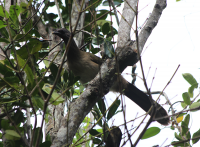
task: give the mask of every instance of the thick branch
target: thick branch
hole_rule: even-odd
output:
[[[134,20],[135,15],[136,7],[138,0],[126,0],[124,3],[124,7],[121,18],[118,31],[118,38],[117,43],[118,47],[122,47],[125,46],[126,42],[130,40],[130,33],[132,24]]]
[[[156,26],[157,25],[160,18],[163,10],[164,10],[167,5],[166,0],[157,0],[151,15],[150,16],[147,22],[139,34],[139,47],[140,53],[141,53],[146,42],[152,31]]]

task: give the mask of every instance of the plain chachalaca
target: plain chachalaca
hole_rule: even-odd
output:
[[[86,52],[79,50],[74,40],[72,38],[70,46],[67,53],[67,64],[69,69],[73,72],[75,76],[79,76],[80,77],[80,81],[83,85],[84,84],[92,80],[97,74],[103,61],[102,59],[98,57],[91,53]],[[147,95],[143,92],[127,81],[120,75],[120,83],[114,82],[114,83],[110,89],[110,91],[119,92],[120,92],[120,89],[123,89],[123,94],[130,98],[131,100],[141,107],[144,111],[148,112],[152,105],[149,96]],[[52,33],[63,39],[65,44],[67,45],[69,39],[71,34],[67,29],[62,28],[55,31]],[[155,104],[156,108],[156,112],[155,117],[156,119],[161,117],[168,116],[167,112],[166,111],[162,106],[157,103]],[[160,124],[164,125],[168,125],[169,121],[168,117],[165,118],[157,120]],[[119,89],[119,83],[121,87]]]

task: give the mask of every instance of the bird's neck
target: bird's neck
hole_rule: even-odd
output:
[[[79,49],[76,44],[74,40],[72,40],[71,44],[69,50],[68,48],[67,59],[68,61],[72,61],[75,60],[75,62],[77,58],[80,58],[81,51]]]

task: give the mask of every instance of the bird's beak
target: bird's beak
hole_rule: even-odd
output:
[[[52,34],[59,35],[61,33],[57,31],[53,31],[55,32],[52,32]]]

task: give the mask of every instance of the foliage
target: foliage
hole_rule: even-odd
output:
[[[194,99],[193,97],[194,89],[196,89],[198,88],[198,84],[195,78],[189,73],[185,73],[184,72],[183,77],[190,85],[189,89],[188,87],[188,92],[184,92],[182,95],[183,101],[182,100],[181,105],[183,108],[184,111],[187,108],[192,109],[189,111],[186,112],[188,113],[184,113],[177,115],[177,121],[178,123],[181,122],[181,128],[179,132],[175,132],[175,138],[179,141],[174,141],[173,140],[172,145],[177,146],[191,146],[191,143],[194,144],[198,142],[200,138],[199,137],[199,130],[196,132],[191,136],[190,128],[189,128],[191,113],[196,111],[199,109],[200,105],[199,100],[197,100],[197,95]],[[182,119],[183,117],[184,115],[184,120]],[[174,129],[174,127],[171,128]],[[190,141],[187,141],[188,140]]]
[[[42,2],[37,1],[26,3],[21,2],[20,5],[11,5],[8,13],[2,5],[0,7],[0,14],[1,18],[0,23],[0,37],[1,48],[4,54],[11,52],[11,53],[3,57],[4,59],[0,61],[0,72],[1,76],[0,83],[1,94],[0,101],[1,109],[3,113],[0,117],[0,130],[4,130],[5,134],[0,136],[6,138],[7,143],[10,146],[25,146],[28,125],[27,122],[28,119],[27,114],[27,110],[29,107],[31,116],[37,117],[37,115],[46,115],[45,120],[48,121],[47,116],[50,115],[48,105],[46,105],[46,101],[50,104],[57,105],[64,102],[66,97],[71,101],[79,96],[83,89],[78,81],[79,77],[74,77],[73,73],[68,72],[63,69],[56,83],[55,83],[59,68],[59,66],[53,61],[48,61],[47,55],[51,49],[48,42],[44,39],[40,39],[43,37],[38,30],[37,25],[38,21],[34,18],[39,13],[31,13],[31,6],[35,10],[41,9]],[[85,28],[85,30],[96,35],[94,38],[85,33],[85,42],[92,43],[91,45],[87,45],[86,49],[91,50],[92,53],[97,53],[100,49],[93,46],[95,45],[104,44],[105,56],[109,57],[113,57],[114,50],[112,46],[113,42],[111,40],[114,35],[117,34],[117,30],[112,27],[112,22],[105,20],[109,14],[108,10],[101,9],[94,12],[97,17],[102,17],[94,24],[92,24]],[[53,13],[47,13],[47,9],[55,5],[54,2],[45,1],[44,5],[39,16],[42,20],[47,25],[57,28],[60,28],[59,24],[58,15]],[[69,8],[72,1],[65,0],[65,5],[59,0],[59,6],[62,11],[62,14],[64,22],[69,23],[69,17],[71,13]],[[95,119],[99,119],[99,123],[103,129],[102,118],[98,117],[103,114],[106,109],[99,105],[105,105],[105,102],[99,102],[97,106],[93,108],[92,112],[95,116]],[[83,123],[84,127],[76,134],[76,138],[73,143],[85,133],[84,129],[88,129],[90,120],[88,117]],[[31,132],[34,132],[32,144],[36,145],[41,128],[36,128],[36,124],[35,126],[31,126]],[[117,113],[116,111],[119,106],[120,101],[118,100],[115,105],[112,106],[108,112],[107,117],[108,120]],[[91,10],[95,10],[101,3],[101,1],[91,1]],[[52,142],[48,139],[42,143],[42,137],[39,146],[50,146]],[[90,12],[86,12],[86,16],[90,16],[85,21],[85,25],[90,23],[93,16]],[[93,137],[93,144],[98,143],[97,138]],[[40,68],[41,61],[45,64],[45,68]],[[8,115],[8,119],[4,118]],[[105,122],[107,126],[109,125]]]

